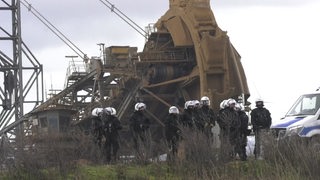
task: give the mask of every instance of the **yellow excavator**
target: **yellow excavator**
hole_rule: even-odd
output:
[[[226,32],[221,30],[218,26],[214,16],[210,7],[210,0],[170,0],[170,8],[154,25],[150,27],[147,41],[142,52],[138,54],[138,60],[134,61],[137,77],[140,78],[136,91],[132,90],[136,96],[133,102],[142,101],[146,104],[148,113],[156,123],[153,135],[157,139],[157,135],[161,135],[162,122],[167,114],[170,106],[174,105],[183,109],[184,103],[188,100],[199,100],[203,96],[209,96],[212,108],[217,112],[221,101],[225,99],[232,98],[246,103],[249,96],[250,95],[244,70],[240,61],[241,57],[231,43]],[[133,104],[127,106],[126,112],[122,111],[123,107],[119,106],[120,112],[119,116],[125,123],[128,118],[129,112],[133,112]]]
[[[91,119],[91,112],[94,108],[111,106],[117,109],[117,115],[124,125],[123,134],[129,133],[127,126],[129,117],[134,110],[135,103],[144,102],[147,106],[147,113],[152,123],[151,129],[154,139],[161,139],[164,124],[163,120],[167,116],[169,107],[173,105],[183,109],[185,102],[189,100],[198,100],[203,96],[208,96],[211,101],[211,107],[218,112],[220,102],[225,99],[232,98],[245,102],[250,95],[244,71],[240,61],[241,57],[231,43],[226,32],[219,28],[210,6],[210,0],[171,0],[169,9],[155,24],[148,26],[144,48],[142,52],[137,52],[137,47],[121,46],[115,46],[103,47],[103,59],[93,58],[86,60],[87,73],[72,72],[68,78],[67,85],[65,89],[48,100],[29,113],[33,120],[39,119],[40,115],[44,117],[43,112],[60,110],[64,112],[68,108],[73,114],[73,118],[69,121],[85,129],[90,129]],[[35,125],[37,130],[42,129],[41,122]]]
[[[220,102],[224,99],[232,97],[236,99],[242,94],[246,100],[249,96],[249,91],[244,71],[240,61],[241,57],[231,43],[226,32],[220,29],[210,8],[210,0],[170,0],[170,8],[158,21],[154,26],[154,31],[150,34],[143,51],[140,55],[140,63],[145,65],[143,67],[149,69],[144,76],[144,82],[143,87],[157,94],[161,93],[172,94],[180,92],[182,101],[193,99],[199,99],[203,96],[208,96],[212,101],[212,107],[217,110]],[[169,105],[177,102],[168,101]]]

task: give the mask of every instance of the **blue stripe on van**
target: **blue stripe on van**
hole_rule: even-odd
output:
[[[286,128],[290,125],[295,123],[303,119],[305,117],[296,117],[296,118],[290,121],[283,123],[282,123],[272,126],[272,128]]]
[[[306,127],[305,126],[299,134],[300,135],[305,135],[309,133],[311,131],[316,129],[320,129],[320,125],[315,125],[317,126]]]

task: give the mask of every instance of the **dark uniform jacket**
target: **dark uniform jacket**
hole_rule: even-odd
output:
[[[166,138],[167,140],[171,140],[172,138],[176,138],[178,139],[180,134],[180,130],[178,126],[179,126],[179,115],[177,114],[169,114],[166,118],[164,122],[165,126],[165,132]]]
[[[119,120],[116,116],[109,115],[109,117],[108,115],[105,122],[103,122],[103,127],[105,135],[105,136],[116,137],[118,136],[118,130],[121,130],[122,128],[121,124]]]
[[[219,125],[222,130],[228,131],[236,129],[238,130],[239,129],[241,125],[238,113],[233,109],[229,108],[224,108],[226,109],[220,110],[218,120],[217,120]]]
[[[218,121],[221,131],[221,135],[224,137],[228,137],[230,143],[233,145],[237,143],[239,139],[240,129],[241,124],[238,113],[232,108],[227,108],[220,112],[219,117],[219,121]]]
[[[92,119],[92,134],[96,137],[101,136],[102,134],[102,119],[101,121],[100,117],[96,116],[93,116]],[[100,138],[102,137],[99,137],[99,139]]]
[[[269,129],[271,125],[271,120],[272,122],[270,111],[263,107],[259,107],[252,110],[251,115],[251,121],[254,130],[261,129]]]
[[[241,124],[240,129],[240,133],[241,135],[245,135],[246,136],[250,134],[250,130],[248,130],[248,119],[249,119],[247,115],[244,111],[239,111],[238,114],[239,112],[239,116]]]
[[[187,108],[189,109],[185,109],[183,113],[181,121],[184,126],[191,128],[193,128],[195,124],[195,119],[193,109]]]
[[[205,124],[212,124],[214,127],[216,119],[214,112],[211,108],[208,107],[210,106],[203,106],[200,108],[200,112],[203,120]]]
[[[193,118],[195,125],[196,126],[198,130],[203,131],[205,126],[204,116],[203,118],[203,116],[200,108],[195,108],[191,111],[193,111],[193,117],[195,118]]]
[[[135,111],[132,115],[129,121],[130,129],[134,132],[139,133],[143,132],[148,129],[150,125],[150,121],[149,120],[144,114],[144,112],[140,111]]]

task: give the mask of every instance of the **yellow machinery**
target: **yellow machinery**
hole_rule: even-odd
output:
[[[67,88],[36,108],[30,114],[35,115],[42,111],[63,106],[64,108],[68,107],[76,112],[72,121],[85,129],[90,129],[90,118],[92,109],[96,107],[103,107],[112,106],[116,108],[120,119],[124,125],[128,124],[128,119],[134,109],[134,104],[139,101],[143,101],[147,106],[147,111],[152,123],[152,134],[155,139],[161,139],[162,133],[163,121],[171,105],[177,105],[182,111],[185,101],[199,99],[203,96],[208,96],[211,100],[211,107],[217,111],[222,100],[232,97],[236,99],[240,96],[245,100],[250,96],[244,71],[240,61],[240,56],[231,43],[226,32],[220,29],[211,10],[209,0],[170,0],[170,8],[157,22],[154,26],[150,27],[147,41],[142,52],[137,53],[137,48],[126,46],[113,46],[104,48],[104,59],[92,59],[87,62],[87,74],[75,72],[68,79]],[[124,134],[128,129],[124,128]]]
[[[150,116],[158,126],[155,125],[155,132],[153,136],[157,137],[161,131],[162,121],[168,113],[168,108],[172,105],[176,105],[182,109],[186,100],[198,100],[203,96],[208,96],[211,100],[211,104],[212,108],[218,111],[220,102],[225,99],[230,98],[238,99],[240,95],[244,102],[250,96],[244,71],[240,61],[240,56],[231,43],[227,34],[218,27],[211,9],[209,0],[170,0],[170,8],[149,31],[148,39],[145,44],[143,52],[139,53],[139,61],[134,61],[137,78],[141,78],[138,84],[137,92],[133,87],[131,92],[134,92],[135,98],[132,102],[142,101],[146,103],[148,112]],[[133,103],[126,106],[126,112],[119,115],[125,123],[133,109]]]
[[[173,91],[181,91],[183,100],[198,99],[205,95],[209,97],[212,101],[213,108],[217,110],[220,102],[224,99],[232,97],[236,98],[241,95],[245,95],[246,100],[248,98],[249,92],[243,68],[240,61],[240,56],[230,42],[229,38],[226,33],[219,28],[210,7],[210,0],[170,0],[170,8],[158,21],[155,25],[155,32],[151,33],[143,51],[140,55],[141,63],[148,64],[149,68],[143,87],[152,90],[159,91],[161,89],[171,95]],[[169,104],[175,103],[171,101]]]

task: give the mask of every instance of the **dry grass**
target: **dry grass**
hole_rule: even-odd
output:
[[[107,166],[104,165],[104,156],[96,145],[92,143],[92,139],[88,136],[79,133],[64,135],[55,135],[45,136],[36,139],[32,139],[33,147],[28,150],[21,148],[16,149],[14,155],[15,159],[4,165],[6,167],[0,175],[0,179],[85,179],[91,176],[86,173],[95,172],[95,177],[117,179],[120,177],[123,179],[151,179],[155,177],[167,177],[167,179],[291,179],[318,179],[320,176],[320,154],[299,139],[294,138],[289,141],[275,141],[272,136],[267,137],[267,143],[263,150],[265,159],[263,160],[255,160],[250,156],[248,161],[233,160],[229,161],[221,161],[220,151],[214,147],[213,142],[200,132],[186,128],[181,128],[183,139],[180,143],[178,155],[174,160],[165,162],[154,161],[150,162],[146,156],[143,160],[146,164],[138,161],[121,161],[116,164]],[[150,148],[159,147],[166,150],[166,145],[164,142],[159,144],[152,144]],[[134,152],[133,148],[131,147],[132,152]],[[151,151],[151,149],[144,151]]]
[[[212,141],[208,141],[204,135],[196,131],[191,131],[188,129],[183,129],[183,145],[179,148],[186,155],[182,158],[180,157],[172,164],[172,168],[184,179],[192,179],[196,178],[203,179],[291,179],[317,179],[320,175],[319,166],[320,168],[320,153],[315,151],[310,145],[306,143],[300,138],[291,138],[290,140],[276,141],[271,135],[267,135],[266,139],[266,143],[263,150],[264,154],[264,160],[256,160],[250,156],[248,161],[241,161],[233,158],[231,161],[225,161],[221,155],[219,150],[214,148]]]

